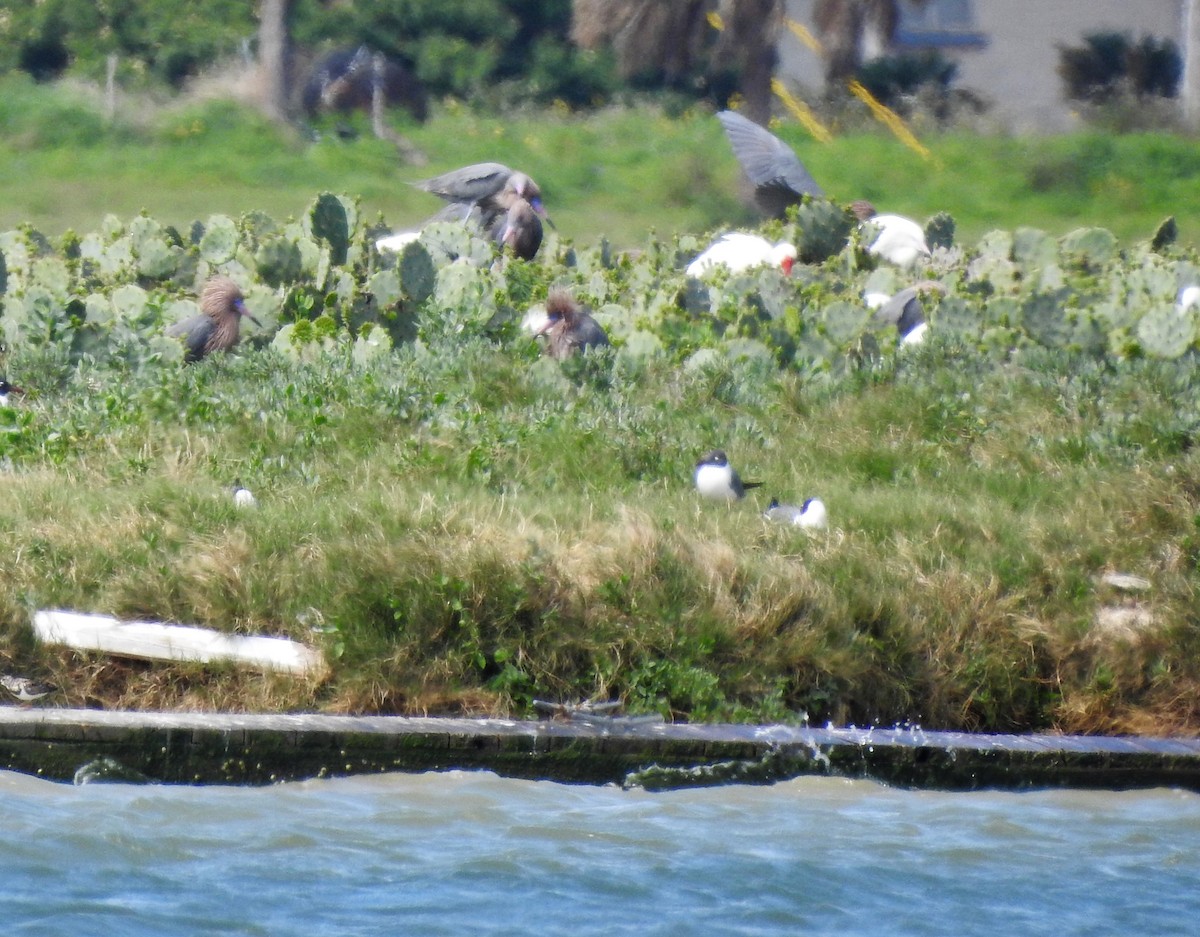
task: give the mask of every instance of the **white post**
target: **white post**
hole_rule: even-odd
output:
[[[116,99],[115,80],[118,62],[118,57],[115,53],[107,55],[106,70],[105,99],[105,112],[106,120],[111,123],[115,119]]]

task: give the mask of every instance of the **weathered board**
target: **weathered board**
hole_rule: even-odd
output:
[[[33,630],[38,639],[47,643],[141,659],[205,662],[226,661],[258,669],[312,675],[321,673],[325,666],[322,655],[317,650],[286,638],[234,635],[200,627],[144,621],[124,621],[108,616],[57,610],[41,610],[33,615]]]

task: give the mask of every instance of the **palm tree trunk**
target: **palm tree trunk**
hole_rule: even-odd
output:
[[[260,9],[259,44],[259,78],[263,109],[268,116],[276,120],[285,121],[288,115],[288,85],[287,76],[290,40],[288,22],[291,0],[261,0]]]
[[[1184,123],[1187,128],[1193,131],[1200,130],[1200,0],[1184,0],[1182,14],[1183,18],[1182,33],[1184,67],[1181,91]]]

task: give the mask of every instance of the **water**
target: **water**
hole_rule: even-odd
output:
[[[160,935],[587,934],[992,935],[1194,935],[1200,926],[1200,795],[1164,790],[1133,792],[930,793],[902,791],[864,782],[810,777],[768,787],[729,787],[656,794],[503,779],[487,773],[456,772],[315,781],[264,788],[139,786],[123,784],[61,785],[0,772],[0,806],[6,845],[0,856],[0,911],[7,935]]]

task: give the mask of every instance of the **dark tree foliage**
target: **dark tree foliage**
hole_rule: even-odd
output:
[[[1175,43],[1170,40],[1146,36],[1135,42],[1129,34],[1106,32],[1085,36],[1081,46],[1059,46],[1059,61],[1057,71],[1063,83],[1067,99],[1099,103],[1109,100],[1122,93],[1132,93],[1138,97],[1151,96],[1174,98],[1178,92],[1183,66],[1182,59]]]
[[[875,59],[859,67],[857,77],[876,99],[897,110],[904,97],[913,95],[924,89],[931,89],[942,95],[948,93],[957,74],[957,65],[937,51],[927,51],[921,53],[890,56]]]

